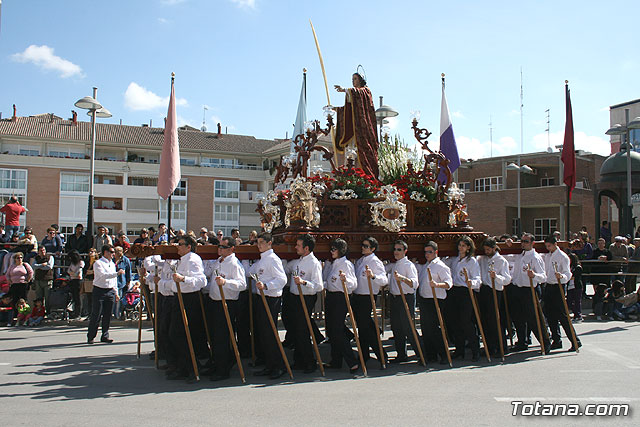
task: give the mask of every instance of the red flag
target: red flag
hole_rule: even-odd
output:
[[[566,83],[566,119],[564,139],[561,159],[564,165],[564,171],[563,182],[569,187],[569,199],[571,198],[571,194],[576,185],[576,165],[574,139],[574,134],[572,114],[572,109],[570,95],[570,91]]]
[[[157,192],[159,196],[166,200],[173,192],[179,183],[181,176],[178,136],[176,108],[175,104],[174,81],[172,76],[170,99],[164,132],[164,139],[157,188]]]

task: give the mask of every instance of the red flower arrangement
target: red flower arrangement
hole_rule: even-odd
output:
[[[346,166],[340,166],[334,174],[335,177],[332,188],[327,189],[341,189],[343,190],[350,189],[354,191],[359,199],[369,199],[374,197],[376,193],[380,188],[381,183],[373,176],[365,173],[361,168],[350,168]]]
[[[398,190],[398,191],[402,196],[404,200],[410,200],[412,193],[416,192],[420,195],[421,201],[425,201],[434,202],[436,199],[436,190],[431,179],[419,173],[415,173],[411,174],[401,175],[400,178],[393,182],[393,184]]]

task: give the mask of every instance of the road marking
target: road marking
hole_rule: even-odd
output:
[[[2,362],[4,363],[0,363],[0,366],[6,366],[10,365],[10,363]]]
[[[601,356],[611,360],[619,364],[623,365],[629,369],[640,369],[640,367],[635,360],[624,356],[612,351],[600,348],[595,347],[591,347],[587,350],[593,352]]]

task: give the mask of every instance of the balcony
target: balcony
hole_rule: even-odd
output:
[[[94,200],[94,209],[107,210],[122,210],[122,200],[123,199],[119,198],[96,197]]]

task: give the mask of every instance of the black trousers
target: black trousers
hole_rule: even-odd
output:
[[[180,306],[178,296],[175,296],[176,301],[171,307],[171,323],[169,327],[169,341],[167,359],[170,365],[174,365],[181,374],[188,375],[193,374],[193,366],[187,340]],[[183,300],[193,346],[197,359],[200,355],[201,349],[206,346],[206,343],[202,343],[203,330],[203,321],[199,298],[199,291],[190,293],[182,293]]]
[[[165,296],[159,293],[158,298],[158,308],[157,315],[158,329],[157,333],[158,349],[158,359],[168,360],[167,356],[169,352],[168,347],[170,342],[169,339],[169,333],[171,322],[171,314],[173,309],[173,305],[178,303],[176,296]],[[180,323],[182,326],[182,321],[180,318]]]
[[[294,340],[295,327],[293,321],[294,323],[294,316],[293,314],[294,310],[293,305],[298,302],[297,296],[292,294],[288,285],[283,288],[282,298],[281,296],[282,303],[281,308],[281,317],[283,325],[286,331],[285,337],[285,341],[289,341]]]
[[[284,362],[281,354],[264,306],[261,296],[257,296],[257,304],[253,305],[256,310],[255,323],[255,329],[259,344],[261,356],[263,356],[265,361],[265,367],[272,370],[279,369],[284,369]],[[281,307],[281,297],[271,297],[265,296],[268,308],[270,312],[277,330],[278,321],[278,317]],[[255,352],[258,354],[258,350]]]
[[[468,288],[460,286],[454,286],[449,290],[446,302],[450,328],[456,351],[464,353],[466,340],[469,344],[473,354],[479,353],[479,340],[475,326],[474,312],[471,299]]]
[[[107,289],[94,286],[92,294],[92,309],[87,336],[88,340],[92,340],[96,337],[100,320],[102,319],[102,332],[101,339],[105,339],[109,338],[109,329],[112,312],[116,297],[116,291],[113,289]]]
[[[447,360],[442,334],[435,304],[432,298],[424,298],[419,295],[418,299],[420,310],[420,322],[422,334],[423,347],[427,360],[434,361],[439,356],[441,360]],[[439,302],[442,307],[444,300],[440,298]]]
[[[358,329],[361,347],[365,361],[369,359],[370,353],[372,349],[378,360],[381,360],[380,352],[377,338],[379,331],[375,326],[372,316],[372,306],[370,296],[366,295],[352,294],[350,298],[351,303]]]
[[[560,292],[565,293],[565,285],[559,285],[556,283],[547,283],[544,288],[543,293],[543,310],[547,320],[551,333],[553,341],[561,341],[559,324],[563,328],[568,339],[571,341],[572,333],[571,329],[562,300],[562,295]]]
[[[417,344],[414,338],[409,320],[406,313],[401,295],[391,295],[390,305],[391,307],[391,328],[393,332],[397,357],[406,357],[406,346],[407,340],[410,342],[415,353],[418,354]],[[415,309],[415,294],[406,293],[405,298],[413,321]]]
[[[77,318],[80,314],[80,309],[81,305],[80,298],[80,291],[81,281],[78,279],[73,279],[68,282],[69,287],[69,291],[71,295],[73,303],[74,310],[71,314],[71,318]]]
[[[290,293],[291,324],[294,343],[294,363],[296,366],[309,367],[313,366],[315,362],[314,352],[306,318],[304,312],[299,295]],[[303,295],[305,305],[308,313],[311,313],[317,299],[317,294],[311,295]]]
[[[250,357],[251,353],[250,321],[249,304],[249,300],[252,296],[251,289],[246,290],[241,292],[237,301],[236,329],[239,353],[240,353],[242,357]],[[255,299],[252,303],[255,303]]]
[[[235,362],[235,357],[233,353],[228,326],[224,312],[222,301],[212,300],[208,298],[210,302],[207,308],[207,317],[209,330],[212,335],[214,365],[216,370],[216,374],[226,376]],[[235,328],[238,304],[238,300],[226,300],[228,310],[232,326],[234,330],[233,339],[235,339]]]
[[[544,342],[546,349],[549,344],[549,339],[546,326],[544,322],[544,316],[540,319],[543,337],[541,338],[539,335],[531,291],[529,287],[522,287],[514,286],[509,298],[510,308],[512,315],[512,320],[516,327],[518,343],[522,344],[526,344],[530,332],[533,332],[539,342]],[[538,294],[536,290],[536,298],[538,298]]]
[[[343,358],[349,368],[357,365],[356,358],[345,330],[345,319],[348,310],[343,292],[331,292],[327,291],[325,304],[326,330],[331,346],[331,364],[336,367],[342,366]]]
[[[493,298],[493,292],[492,287],[486,285],[482,285],[477,296],[481,320],[484,330],[487,342],[486,345],[490,353],[498,354],[500,348],[499,345],[499,339],[502,339],[503,344],[503,348],[506,348],[506,337],[503,326],[497,327],[496,310]],[[498,310],[500,310],[500,303],[503,297],[501,291],[496,290],[498,305]]]

